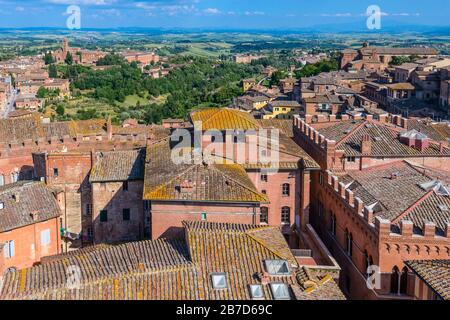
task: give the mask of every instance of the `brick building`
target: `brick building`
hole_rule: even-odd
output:
[[[160,57],[156,54],[152,52],[135,52],[127,51],[129,52],[124,52],[120,54],[129,62],[136,62],[141,65],[146,66],[151,64],[152,63],[156,63],[160,61]]]
[[[94,155],[94,163],[89,176],[92,203],[87,204],[91,218],[90,225],[85,226],[88,237],[92,237],[93,243],[109,242],[114,243],[141,240],[150,236],[148,211],[144,212],[143,194],[145,149],[120,151],[100,152]]]
[[[341,69],[353,69],[360,70],[362,69],[374,71],[383,71],[390,63],[393,57],[400,56],[417,56],[426,58],[435,57],[438,55],[437,49],[421,47],[402,48],[380,47],[371,47],[368,43],[364,43],[362,48],[356,50],[354,49],[346,49],[342,51],[341,58]]]
[[[7,271],[15,270],[30,267],[40,261],[41,257],[57,254],[61,252],[60,228],[60,217],[59,200],[56,194],[42,183],[26,181],[24,182],[19,182],[0,187],[0,275]]]
[[[56,63],[64,63],[69,52],[72,56],[73,60],[75,64],[91,65],[95,65],[99,59],[105,57],[107,53],[101,51],[95,50],[96,51],[91,50],[87,50],[80,48],[74,48],[70,47],[68,39],[64,39],[61,48],[51,53]]]
[[[296,118],[294,127],[296,141],[321,165],[322,171],[312,173],[310,221],[342,268],[341,287],[351,298],[378,299],[411,299],[414,293],[414,279],[405,264],[405,260],[436,259],[447,259],[450,254],[450,219],[449,212],[450,150],[442,144],[434,141],[424,134],[408,129],[408,120],[396,116],[387,118],[383,116],[378,121],[369,117],[365,119],[313,119],[309,117],[306,121]],[[367,287],[367,268],[371,265],[380,266],[380,287],[373,291]]]

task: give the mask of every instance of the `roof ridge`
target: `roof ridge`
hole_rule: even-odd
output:
[[[390,222],[393,224],[395,224],[399,223],[400,220],[407,215],[412,211],[419,206],[427,199],[433,194],[434,194],[434,190],[431,190],[429,191],[417,201],[401,213],[394,219]]]
[[[366,120],[359,125],[352,129],[348,134],[344,136],[341,140],[337,141],[336,146],[337,146],[341,144],[351,137],[365,125],[369,122]]]
[[[165,186],[169,185],[170,183],[179,178],[183,175],[192,170],[198,166],[197,164],[189,164],[187,168],[168,180],[165,180],[162,185],[161,183],[159,186],[155,186],[151,192],[149,193],[153,193],[158,191]],[[144,190],[145,192],[145,187]]]
[[[219,169],[221,168],[217,167],[221,165],[215,165],[210,167],[213,169],[219,172],[226,177],[232,181],[238,184],[242,187],[259,196],[264,198],[267,202],[268,200],[267,196],[266,196],[261,193],[258,192],[256,188],[253,190],[251,189],[247,186],[243,184],[239,181],[231,177],[226,173]],[[220,164],[223,166],[233,166],[238,167],[246,172],[240,164]],[[253,183],[249,178],[249,180],[253,185]]]
[[[278,228],[271,226],[265,226],[265,227],[252,230],[249,230],[245,231],[245,234],[254,241],[256,242],[271,252],[279,258],[285,260],[290,260],[290,258],[293,258],[291,262],[296,261],[294,256],[293,256],[291,252],[292,257],[287,257],[285,256],[277,250],[272,247],[267,246],[264,242],[256,238],[253,234],[255,234],[258,232],[260,232],[268,230],[275,230]],[[253,232],[248,232],[251,231]]]

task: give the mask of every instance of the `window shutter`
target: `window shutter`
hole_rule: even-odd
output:
[[[9,249],[9,242],[6,242],[4,248],[3,247],[4,258],[8,259],[10,257],[9,254],[10,250]]]
[[[49,245],[50,243],[50,230],[48,229],[41,231],[41,245],[44,246]]]
[[[15,253],[15,246],[14,239],[12,242],[11,240],[9,244],[10,246],[10,258],[14,257]]]

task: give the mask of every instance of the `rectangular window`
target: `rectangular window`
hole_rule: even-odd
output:
[[[59,176],[59,172],[58,168],[53,168],[53,175],[54,177],[58,177]]]
[[[124,181],[123,184],[123,191],[128,191],[129,189],[128,181]]]
[[[130,209],[123,209],[123,221],[130,221]]]
[[[206,221],[207,219],[207,213],[202,213],[201,216],[202,221]]]
[[[290,184],[283,184],[282,189],[282,195],[286,197],[290,196]]]
[[[50,244],[51,242],[50,234],[50,230],[48,229],[41,231],[40,238],[41,242],[41,246],[46,246]]]
[[[108,211],[106,210],[101,210],[100,213],[100,222],[107,222],[108,220]]]
[[[4,249],[4,257],[7,259],[13,258],[15,254],[15,245],[14,240],[10,241],[7,241],[4,246],[3,251]]]
[[[86,215],[90,216],[91,214],[92,216],[92,204],[86,204]]]
[[[93,238],[93,229],[92,228],[88,228],[87,231],[88,238],[91,239]]]
[[[266,174],[261,174],[261,178],[260,176],[262,182],[268,182],[268,175]]]
[[[354,157],[347,157],[347,162],[354,162],[352,163],[356,162],[356,158]]]

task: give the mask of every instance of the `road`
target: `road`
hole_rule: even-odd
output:
[[[17,96],[17,93],[15,89],[13,88],[11,88],[10,96],[8,101],[6,105],[2,115],[1,114],[1,118],[7,118],[10,112],[12,112],[14,109],[15,104]]]
[[[264,78],[258,82],[258,85],[260,85],[266,80],[270,79],[270,77],[266,77]]]

